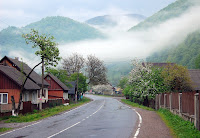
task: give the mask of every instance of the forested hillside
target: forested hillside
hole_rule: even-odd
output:
[[[66,17],[57,16],[55,17],[47,17],[37,22],[33,23],[21,28],[13,27],[9,27],[5,29],[3,29],[0,33],[0,42],[1,52],[0,54],[7,54],[8,51],[13,50],[18,50],[16,49],[23,50],[32,50],[32,48],[27,46],[24,40],[25,39],[21,37],[23,33],[28,33],[33,28],[38,31],[42,33],[53,35],[55,37],[55,41],[60,44],[65,43],[74,42],[82,40],[90,39],[103,38],[105,37],[101,32],[94,28],[84,23],[80,23],[71,19]]]
[[[129,31],[131,31],[144,30],[154,26],[159,25],[159,24],[168,20],[179,16],[186,12],[187,10],[193,6],[194,6],[194,0],[177,0],[177,1],[169,5],[153,15],[137,25],[131,28]]]
[[[107,73],[107,75],[109,82],[115,86],[117,86],[119,82],[119,80],[123,77],[128,75],[132,68],[131,61],[120,61],[118,62],[106,63],[106,66],[108,70]]]
[[[111,27],[115,26],[119,24],[119,21],[117,20],[122,20],[126,18],[127,19],[129,20],[142,21],[145,19],[146,19],[146,17],[142,15],[138,14],[127,14],[123,15],[110,15],[98,16],[90,19],[86,21],[87,24],[94,25],[102,26],[107,27]]]
[[[187,36],[187,37],[184,42],[175,47],[170,48],[166,48],[161,51],[156,52],[151,55],[151,56],[147,58],[147,61],[152,62],[172,62],[180,64],[188,67],[189,68],[193,69],[196,68],[200,68],[194,64],[198,64],[200,60],[199,58],[200,56],[200,30],[199,30],[195,32]]]

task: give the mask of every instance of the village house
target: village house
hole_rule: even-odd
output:
[[[62,82],[56,77],[53,75],[49,73],[45,76],[45,78],[44,79],[50,84],[48,88],[48,99],[62,99],[62,102],[65,103],[69,100],[68,96],[68,92],[69,88]]]
[[[190,77],[190,78],[192,82],[193,89],[196,91],[199,91],[200,89],[200,70],[198,69],[190,69],[188,70]]]
[[[11,91],[6,89],[10,89],[16,88],[14,94],[15,102],[19,100],[20,90],[22,83],[19,82],[31,71],[31,68],[26,64],[18,60],[18,58],[13,59],[6,56],[0,60],[1,68],[2,80],[1,78],[0,89],[1,89],[0,93],[2,93],[1,95],[2,96],[6,97],[4,93],[9,93],[8,94],[8,99],[7,103],[10,104],[10,97],[11,97],[13,93],[9,92]],[[39,94],[40,93],[42,85],[42,77],[39,75],[34,71],[30,74],[30,76],[25,86],[25,91],[23,94],[23,101],[31,101],[32,104],[38,104],[42,98],[42,100],[43,103],[48,101],[48,88],[49,84],[44,80],[44,90],[41,98]],[[6,70],[7,69],[11,72],[7,72]],[[10,73],[13,72],[13,73],[10,77]]]
[[[21,87],[23,83],[23,79],[25,76],[20,72],[14,68],[9,66],[0,65],[0,105],[0,112],[7,112],[12,110],[12,107],[11,96],[14,96],[15,102],[17,107],[19,103],[20,93]],[[25,101],[30,101],[33,103],[37,103],[37,91],[40,90],[40,87],[32,81],[33,80],[28,79],[24,87],[25,89],[25,91],[22,96],[23,97],[22,100]],[[22,107],[21,108],[22,110]]]
[[[68,92],[69,97],[70,101],[75,101],[75,93],[77,89],[76,85],[77,87],[76,82],[77,81],[71,81],[73,82],[69,82],[69,83],[71,86]]]

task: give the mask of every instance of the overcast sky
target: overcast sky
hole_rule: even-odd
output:
[[[97,16],[108,14],[131,14],[129,13],[141,14],[145,16],[150,16],[164,7],[176,0],[0,0],[0,30],[9,26],[15,26],[20,27],[39,20],[47,16],[55,16],[57,15],[61,16],[65,16],[82,22],[90,18]]]

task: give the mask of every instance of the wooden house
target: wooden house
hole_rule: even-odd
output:
[[[71,81],[73,82],[69,82],[69,83],[71,86],[68,92],[69,97],[70,101],[75,101],[75,93],[77,89],[76,81]]]
[[[65,101],[69,99],[68,96],[68,92],[69,88],[62,82],[56,77],[53,75],[49,73],[45,76],[45,78],[44,79],[50,84],[48,88],[48,99],[62,99],[63,103],[67,103]]]
[[[44,80],[44,90],[41,98],[39,94],[40,93],[42,85],[42,77],[39,75],[34,71],[30,74],[30,75],[29,79],[37,85],[40,89],[37,90],[36,93],[32,94],[34,93],[25,92],[23,95],[23,99],[24,97],[23,101],[30,101],[34,104],[38,104],[41,99],[43,103],[48,101],[48,88],[49,84]],[[28,75],[29,73],[32,69],[26,64],[18,60],[18,58],[12,59],[14,58],[10,58],[6,56],[4,57],[0,60],[0,63],[1,65],[10,67],[24,74],[24,75]],[[35,100],[30,99],[32,96],[31,95],[37,96],[37,99]]]
[[[23,74],[14,68],[9,66],[0,65],[0,112],[4,112],[11,111],[12,109],[11,95],[12,97],[13,95],[16,103],[16,108],[18,105],[18,104],[20,96],[20,92],[24,77],[25,77]],[[40,90],[40,87],[31,80],[29,78],[24,86],[25,90],[22,96],[24,98],[21,100],[26,101],[30,101],[34,103],[38,102],[37,101],[37,91]]]

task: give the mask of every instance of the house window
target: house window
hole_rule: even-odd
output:
[[[29,101],[29,93],[27,91],[24,95],[24,101]]]
[[[0,93],[0,104],[8,104],[8,94],[6,93]]]
[[[32,101],[33,103],[36,102],[37,98],[37,92],[33,92],[32,95]]]
[[[46,91],[48,90],[44,89],[44,98],[46,98],[47,91],[46,93]]]

